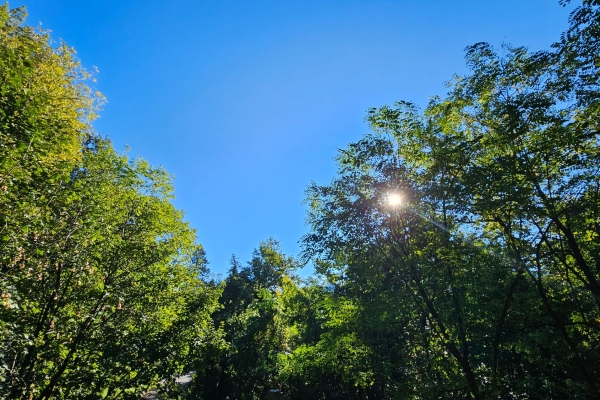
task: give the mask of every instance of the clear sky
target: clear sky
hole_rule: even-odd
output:
[[[75,48],[85,67],[99,67],[98,88],[109,99],[95,129],[112,140],[118,151],[129,145],[131,156],[141,155],[155,165],[162,165],[175,176],[176,206],[182,209],[204,246],[213,272],[225,274],[231,254],[248,261],[255,246],[272,236],[281,242],[284,252],[292,256],[299,252],[298,239],[309,230],[305,223],[304,189],[313,181],[326,185],[335,175],[335,152],[368,131],[364,118],[367,109],[405,99],[424,105],[430,96],[445,94],[444,84],[455,73],[465,73],[463,51],[466,46],[483,41],[499,46],[503,43],[528,46],[532,50],[548,48],[566,27],[569,10],[559,6],[558,0],[476,1],[457,0],[385,1],[289,0],[285,1],[223,0],[204,1],[98,0],[11,0],[10,6],[25,5],[29,11],[28,24],[41,24]]]

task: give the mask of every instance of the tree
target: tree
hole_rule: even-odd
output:
[[[524,48],[505,46],[501,56],[489,45],[482,42],[466,49],[470,75],[455,77],[446,98],[434,98],[423,112],[408,102],[371,110],[368,118],[374,133],[340,152],[338,177],[328,186],[311,185],[308,192],[312,233],[304,238],[307,256],[320,258],[329,276],[337,275],[333,284],[366,310],[390,295],[402,309],[396,318],[405,321],[407,334],[397,333],[389,339],[413,347],[401,357],[416,356],[423,364],[404,376],[388,377],[403,389],[419,387],[413,396],[442,397],[562,398],[567,397],[597,398],[598,394],[599,276],[600,272],[598,172],[599,159],[597,134],[598,92],[597,40],[600,11],[596,1],[586,1],[572,13],[570,29],[551,50],[531,54]],[[385,198],[391,193],[402,193],[404,204],[395,210],[386,205]],[[367,300],[369,291],[379,292],[379,298]]]
[[[223,291],[219,301],[222,308],[213,314],[216,327],[223,329],[228,347],[224,349],[212,365],[203,365],[204,370],[199,371],[195,393],[203,398],[224,398],[255,399],[263,398],[267,391],[276,386],[278,354],[288,350],[289,331],[282,317],[283,310],[282,303],[283,290],[291,285],[294,279],[293,273],[299,263],[292,258],[284,255],[278,242],[272,239],[261,243],[253,253],[252,260],[243,266],[233,257],[228,275],[223,284]]]
[[[2,294],[0,313],[0,397],[36,399],[63,398],[137,398],[142,392],[164,380],[168,382],[192,365],[191,355],[198,357],[212,346],[220,346],[220,335],[209,322],[220,290],[201,281],[199,277],[206,267],[202,249],[195,241],[195,232],[182,220],[184,215],[173,207],[171,177],[161,168],[154,168],[142,159],[132,160],[115,153],[110,143],[93,133],[91,121],[101,96],[94,93],[83,81],[87,76],[64,43],[53,49],[46,33],[22,26],[25,14],[22,9],[9,11],[5,5],[0,11],[0,62],[2,66],[0,74],[0,180],[3,184],[0,201],[0,287]]]

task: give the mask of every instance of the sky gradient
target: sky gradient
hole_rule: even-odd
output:
[[[212,272],[225,274],[231,253],[246,261],[260,241],[273,237],[281,242],[284,252],[295,256],[300,250],[298,239],[309,230],[305,223],[304,189],[313,181],[326,185],[335,175],[335,152],[369,131],[364,119],[367,109],[405,99],[424,106],[430,96],[445,94],[444,83],[456,73],[465,74],[464,47],[479,42],[488,42],[498,47],[503,43],[527,46],[532,50],[547,49],[566,28],[569,9],[559,6],[558,0],[504,1],[242,1],[32,0],[25,3],[10,2],[11,7],[23,4],[29,9],[28,25],[41,25],[74,48],[85,67],[99,69],[97,88],[109,99],[95,125],[99,133],[110,138],[119,152],[130,146],[130,156],[142,156],[154,165],[162,165],[175,176],[176,206],[185,211],[185,219],[197,230],[199,242],[205,247]]]

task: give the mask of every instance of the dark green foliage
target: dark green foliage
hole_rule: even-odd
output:
[[[223,285],[223,291],[219,302],[223,307],[213,315],[216,326],[223,329],[229,346],[215,360],[213,365],[203,365],[198,371],[195,393],[203,399],[220,399],[225,398],[248,399],[263,398],[267,391],[276,386],[277,360],[279,354],[288,348],[286,329],[280,321],[282,288],[289,285],[293,272],[297,267],[296,261],[283,255],[277,242],[271,239],[260,245],[254,253],[251,261],[245,266],[240,265],[236,258],[232,258],[230,271]]]
[[[288,399],[560,399],[567,398],[592,399],[600,397],[600,224],[598,120],[598,102],[600,7],[596,1],[586,1],[570,15],[570,28],[549,51],[530,53],[524,48],[505,46],[499,55],[489,44],[479,43],[467,48],[466,58],[471,74],[455,77],[445,98],[434,98],[423,112],[407,101],[369,111],[368,119],[373,132],[338,154],[338,175],[328,186],[310,185],[307,199],[311,232],[303,238],[306,258],[314,261],[320,278],[301,284],[285,279],[275,299],[256,289],[255,282],[273,288],[273,284],[261,277],[261,262],[245,268],[233,267],[225,285],[221,317],[233,348],[219,365],[226,388],[205,398],[260,398],[268,385],[280,388]],[[285,341],[264,340],[276,323]],[[396,194],[403,198],[400,206],[392,206],[387,199]],[[248,310],[260,310],[251,320],[232,318],[248,314]]]
[[[373,356],[360,364],[374,376],[370,382],[355,382],[365,391],[356,398],[595,398],[599,396],[600,280],[598,170],[600,156],[597,137],[598,83],[597,61],[598,4],[586,2],[572,14],[570,29],[552,51],[529,54],[524,48],[505,47],[499,56],[490,45],[479,43],[467,49],[467,61],[472,74],[455,78],[446,99],[434,98],[423,113],[410,103],[370,110],[369,119],[374,133],[339,153],[339,176],[330,185],[309,187],[310,221],[314,231],[304,238],[308,256],[317,257],[335,288],[333,294],[359,310],[348,318],[371,329],[350,328],[358,343],[365,346]],[[404,204],[394,208],[385,202],[389,193],[401,193]],[[386,343],[398,344],[405,350],[397,353],[386,349]],[[395,322],[403,328],[387,330]],[[391,368],[380,368],[382,360]]]
[[[208,282],[203,249],[195,241],[195,234],[172,204],[171,177],[162,169],[116,154],[109,143],[95,135],[91,123],[103,98],[88,87],[86,74],[67,46],[50,47],[47,34],[23,25],[24,11],[0,8],[0,394],[1,398],[138,398],[146,390],[160,386],[163,398],[234,399],[263,399],[269,389],[281,389],[286,399],[594,399],[600,397],[600,147],[598,143],[600,2],[586,0],[571,13],[569,29],[550,50],[531,53],[524,48],[504,46],[501,52],[482,42],[465,51],[470,74],[453,78],[446,98],[433,98],[423,112],[407,101],[370,110],[367,118],[373,132],[338,153],[338,176],[328,185],[311,184],[307,192],[309,232],[303,239],[305,259],[313,261],[318,275],[303,282],[293,274],[300,263],[284,255],[274,239],[262,243],[245,266],[234,259],[224,282]],[[195,370],[195,381],[183,391],[173,382],[176,375]],[[401,204],[388,202],[394,196],[401,196]]]

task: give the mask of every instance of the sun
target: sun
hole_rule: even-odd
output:
[[[395,206],[399,206],[402,202],[402,197],[398,194],[392,193],[387,196],[387,201],[388,205],[395,207]]]

